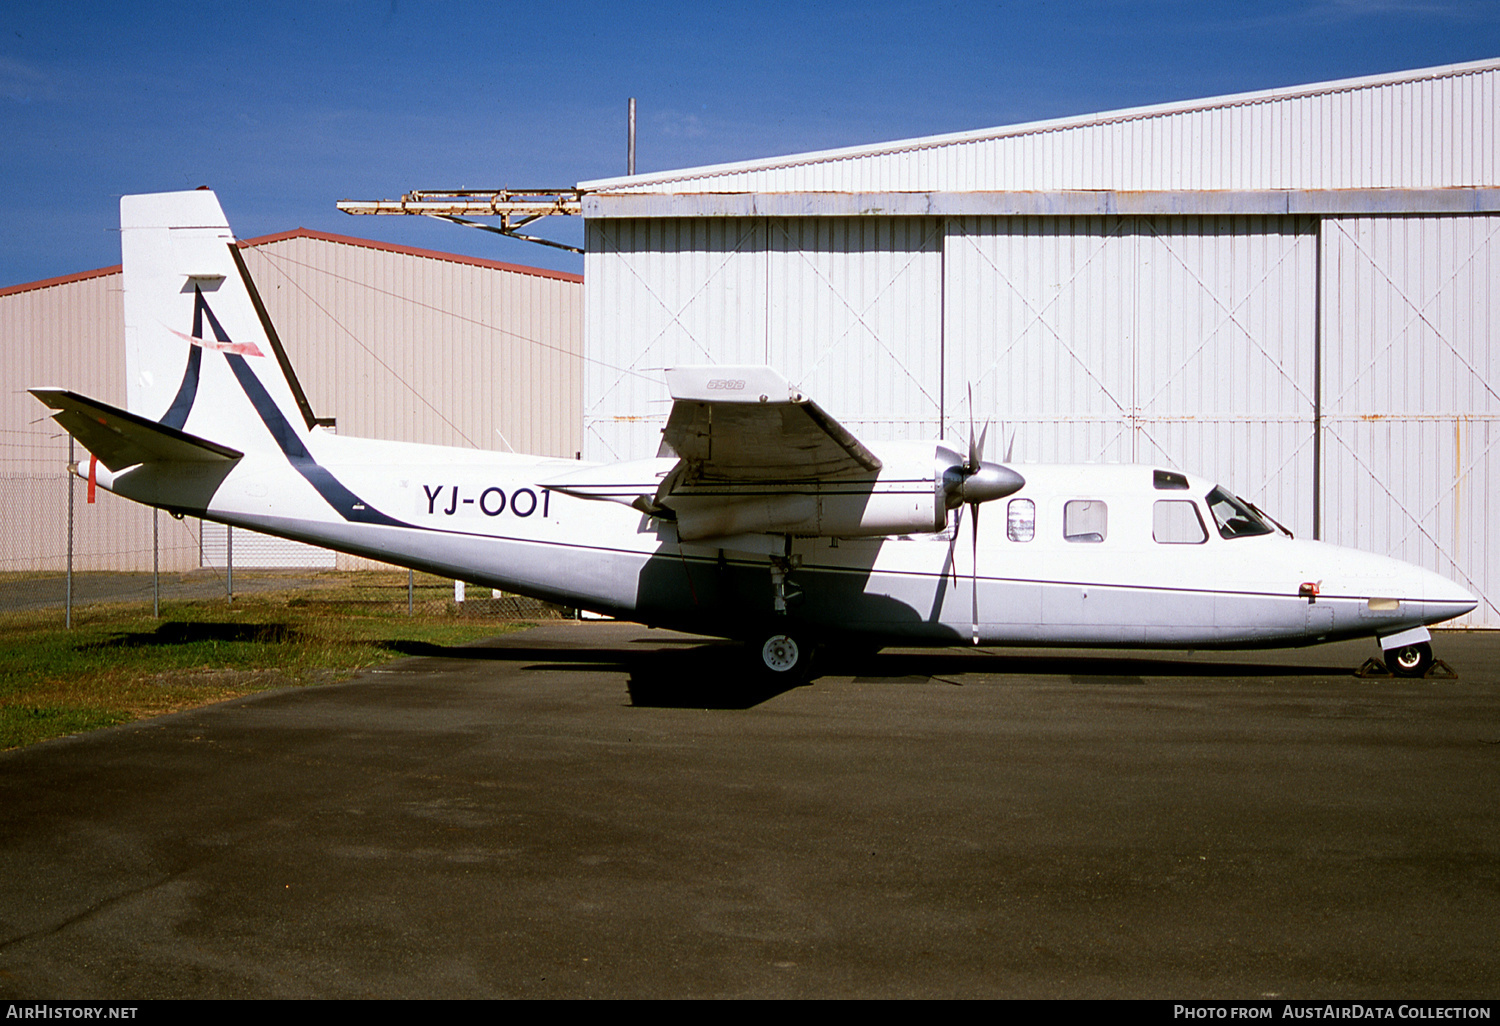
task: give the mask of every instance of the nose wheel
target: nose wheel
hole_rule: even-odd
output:
[[[1425,676],[1435,663],[1431,645],[1425,641],[1389,649],[1384,652],[1385,661],[1389,669],[1398,676],[1419,678]]]

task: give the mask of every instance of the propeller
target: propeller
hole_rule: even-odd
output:
[[[989,427],[988,421],[977,434],[974,427],[972,389],[970,385],[969,392],[970,420],[969,444],[966,457],[962,463],[950,466],[942,473],[946,507],[955,510],[966,504],[970,506],[972,555],[971,624],[973,644],[978,645],[977,557],[978,551],[979,508],[981,503],[1008,496],[1025,485],[1024,477],[1008,466],[983,460],[982,454]]]

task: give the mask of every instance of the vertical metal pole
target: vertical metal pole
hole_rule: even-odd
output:
[[[1322,305],[1323,283],[1322,260],[1323,235],[1321,218],[1314,218],[1315,276],[1313,342],[1314,377],[1313,382],[1313,490],[1312,529],[1314,540],[1321,540],[1322,516],[1322,363]]]
[[[232,546],[232,525],[226,525],[226,586],[227,600],[232,603],[233,595],[232,579],[233,569]]]
[[[943,218],[940,222],[939,253],[939,346],[938,419],[937,438],[946,437],[946,317],[946,257],[948,229],[948,218]]]
[[[628,141],[627,174],[634,175],[636,164],[636,98],[630,97],[628,104]]]
[[[414,607],[414,571],[409,568],[408,575],[408,616],[413,615]]]
[[[76,464],[74,439],[69,436],[68,481],[68,505],[66,589],[65,602],[65,627],[71,630],[72,618],[74,532],[74,480],[76,476],[74,469]]]
[[[159,600],[160,596],[159,583],[159,528],[158,524],[159,510],[153,508],[153,618],[159,618]]]

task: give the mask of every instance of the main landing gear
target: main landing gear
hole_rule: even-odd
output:
[[[758,658],[757,667],[763,677],[791,684],[804,683],[810,676],[812,646],[804,636],[787,631],[784,627],[773,627],[769,632],[760,636],[758,645],[754,650]]]
[[[813,644],[809,637],[790,623],[787,614],[789,600],[794,600],[801,594],[789,581],[790,574],[801,565],[800,557],[791,554],[791,537],[787,537],[783,556],[771,556],[770,567],[773,595],[773,615],[760,632],[751,638],[751,649],[757,674],[765,679],[791,685],[805,683],[811,676]]]

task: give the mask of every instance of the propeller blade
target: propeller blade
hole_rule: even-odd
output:
[[[975,441],[976,437],[972,388],[972,382],[968,386],[968,398],[970,426],[967,459],[964,468],[967,473],[972,473],[977,470],[980,464],[982,446],[976,446]]]
[[[979,502],[975,502],[971,504],[971,528],[972,550],[971,577],[971,619],[972,645],[979,645],[978,618],[977,577]]]

